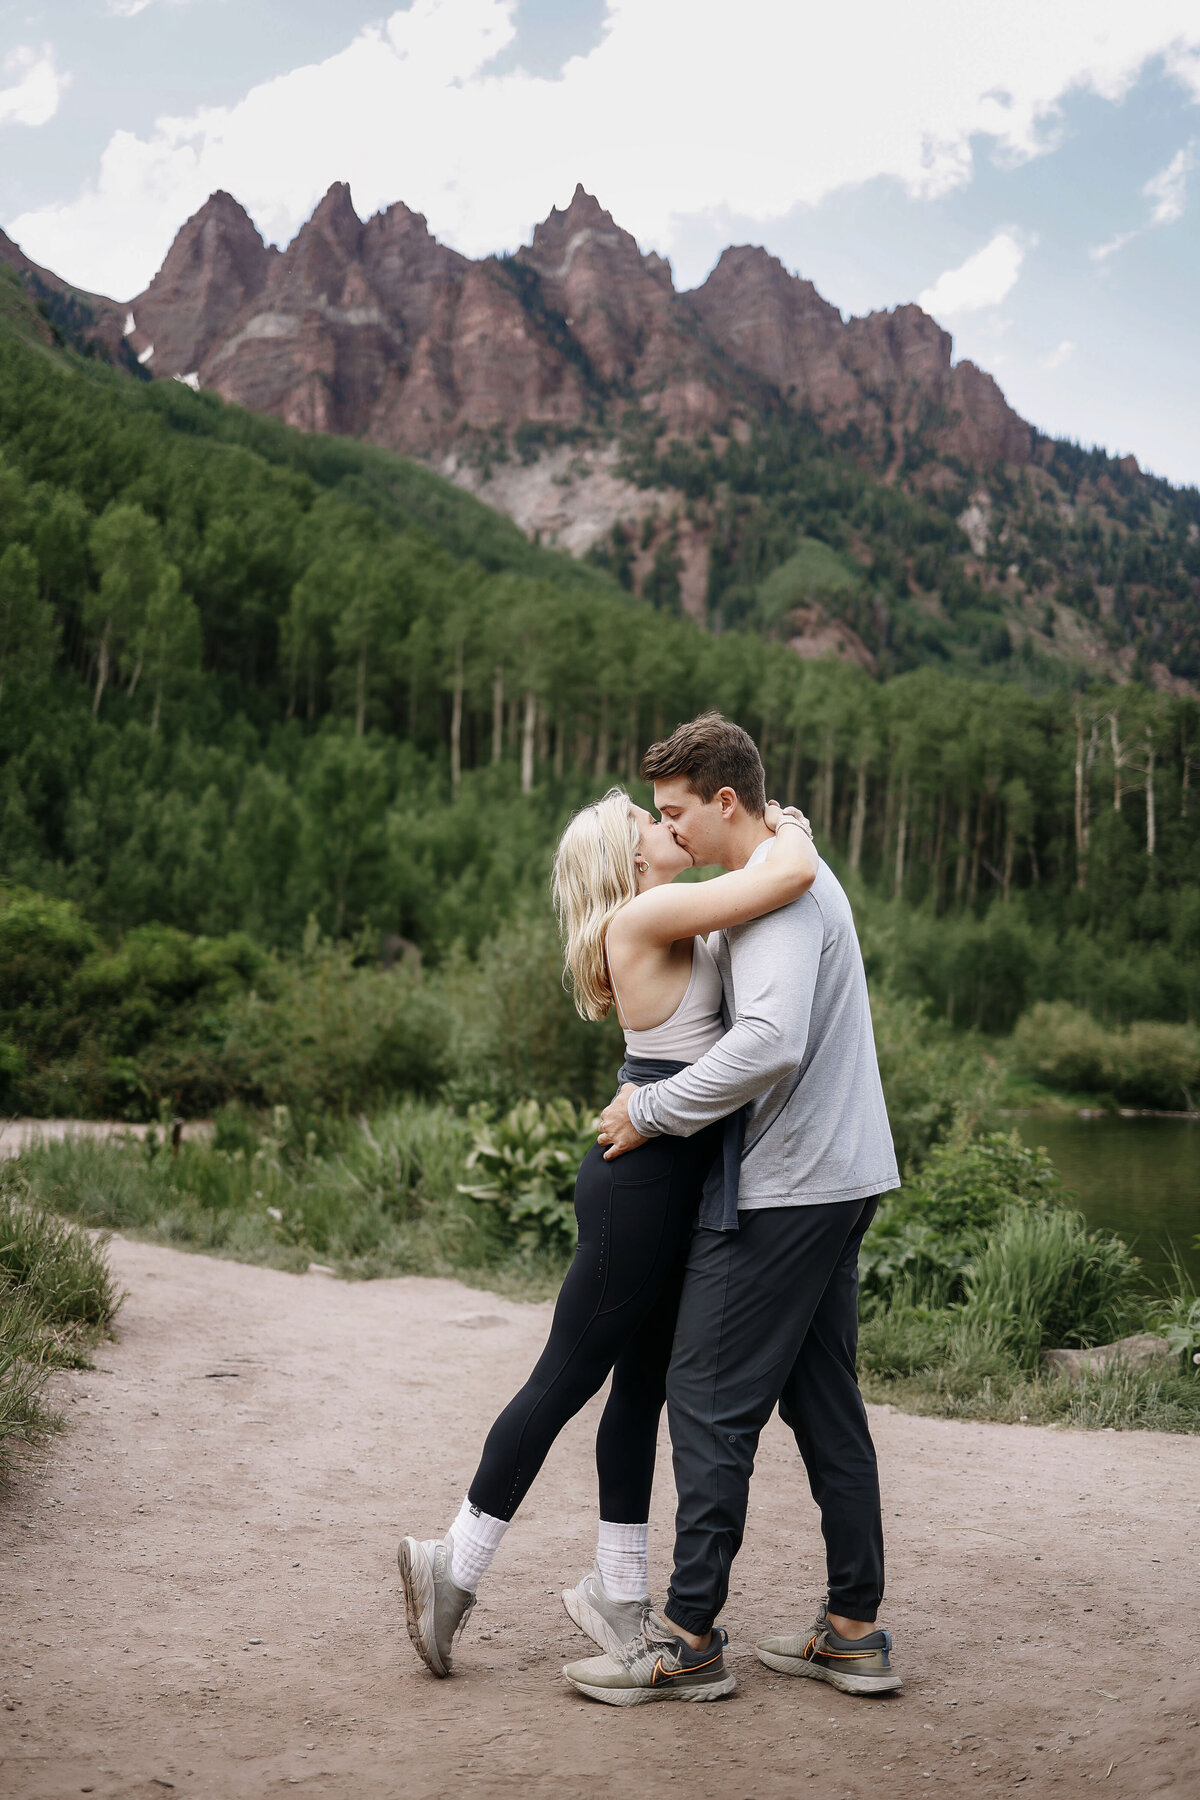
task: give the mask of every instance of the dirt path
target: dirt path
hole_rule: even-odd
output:
[[[727,1613],[740,1692],[715,1706],[608,1710],[570,1694],[558,1676],[562,1661],[587,1652],[556,1595],[592,1558],[591,1409],[565,1434],[504,1547],[458,1654],[459,1675],[438,1684],[416,1664],[402,1627],[393,1550],[403,1528],[433,1535],[453,1516],[485,1426],[525,1373],[542,1339],[548,1314],[450,1283],[408,1279],[357,1285],[242,1266],[116,1240],[112,1259],[129,1293],[118,1343],[99,1354],[104,1370],[63,1379],[69,1430],[0,1503],[0,1791],[10,1800],[65,1800],[66,1795],[267,1797],[294,1792],[367,1800],[686,1793],[700,1800],[794,1795],[811,1781],[825,1799],[926,1794],[1200,1795],[1199,1441],[1144,1434],[1090,1434],[932,1422],[876,1410],[890,1556],[888,1612],[907,1689],[896,1701],[859,1702],[764,1670],[751,1656],[757,1634],[808,1619],[822,1585],[820,1536],[790,1439],[776,1420],[764,1436],[747,1535]],[[672,1493],[664,1459],[651,1548],[660,1584],[668,1551]]]
[[[15,1118],[0,1122],[0,1157],[14,1158],[31,1145],[71,1138],[87,1138],[101,1141],[129,1136],[142,1139],[151,1131],[162,1133],[163,1127],[117,1121],[102,1121],[70,1119]],[[181,1135],[186,1140],[203,1140],[211,1138],[214,1129],[210,1120],[184,1122]],[[169,1136],[170,1124],[165,1128]]]

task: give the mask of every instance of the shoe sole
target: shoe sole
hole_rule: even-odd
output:
[[[562,1591],[561,1597],[565,1608],[573,1623],[604,1651],[614,1656],[621,1647],[622,1643],[602,1615],[585,1600],[574,1587]]]
[[[823,1681],[844,1693],[864,1697],[879,1695],[899,1691],[902,1687],[902,1679],[898,1674],[860,1675],[830,1671],[813,1662],[756,1648],[756,1656],[766,1666],[778,1672]]]
[[[397,1559],[403,1588],[408,1635],[419,1657],[437,1678],[446,1678],[451,1670],[440,1661],[432,1631],[435,1602],[434,1583],[415,1539],[405,1537],[398,1546]]]
[[[564,1672],[565,1678],[576,1691],[587,1697],[609,1705],[628,1706],[659,1701],[682,1701],[692,1703],[701,1703],[720,1699],[732,1694],[736,1688],[736,1677],[729,1672],[720,1680],[703,1686],[675,1687],[669,1685],[620,1689],[597,1686],[575,1680]]]

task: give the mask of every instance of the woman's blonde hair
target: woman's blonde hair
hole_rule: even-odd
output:
[[[603,798],[574,814],[564,831],[555,854],[552,883],[554,901],[564,941],[564,960],[573,985],[576,1010],[585,1018],[597,1022],[609,1014],[614,1002],[605,953],[606,933],[614,914],[637,894],[635,859],[639,846],[639,829],[628,794],[620,786],[611,788]]]

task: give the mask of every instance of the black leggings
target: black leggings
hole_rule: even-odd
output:
[[[613,1374],[612,1388],[598,1428],[596,1448],[601,1519],[636,1524],[648,1519],[658,1433],[685,1258],[704,1176],[722,1142],[719,1123],[690,1139],[660,1137],[609,1163],[595,1145],[582,1162],[575,1189],[578,1247],[559,1294],[547,1344],[530,1377],[492,1426],[467,1497],[472,1505],[493,1516],[510,1520],[536,1477],[558,1433]]]

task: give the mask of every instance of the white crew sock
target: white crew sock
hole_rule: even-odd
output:
[[[642,1600],[648,1595],[648,1523],[635,1524],[601,1521],[598,1528],[597,1563],[605,1589],[610,1598],[622,1601]]]
[[[448,1535],[450,1577],[459,1588],[474,1593],[480,1580],[489,1567],[507,1529],[509,1522],[476,1509],[465,1498]]]

